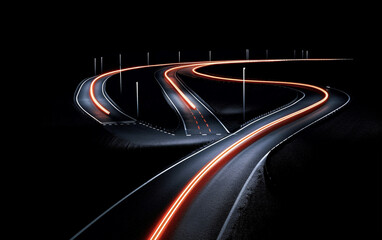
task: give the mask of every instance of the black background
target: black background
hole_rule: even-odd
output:
[[[69,5],[51,6],[42,11],[33,12],[25,24],[25,31],[18,31],[19,39],[26,39],[20,49],[25,56],[27,75],[24,79],[27,104],[21,104],[24,114],[35,121],[27,126],[27,134],[16,133],[15,145],[29,153],[28,159],[22,158],[14,167],[21,177],[16,188],[25,193],[17,205],[27,210],[27,218],[23,221],[35,226],[32,233],[44,237],[67,239],[96,216],[101,211],[124,195],[127,191],[114,188],[95,178],[104,165],[99,161],[102,157],[119,158],[122,153],[101,147],[105,138],[101,129],[86,118],[80,117],[73,103],[73,94],[79,82],[85,78],[93,75],[93,59],[104,56],[106,70],[118,68],[118,54],[122,53],[125,57],[125,67],[146,64],[146,52],[150,51],[153,63],[177,61],[177,51],[181,50],[191,60],[208,60],[208,49],[219,55],[223,59],[236,58],[238,52],[249,49],[260,54],[269,48],[270,56],[303,49],[309,50],[312,57],[353,57],[357,63],[356,78],[352,79],[348,89],[358,97],[357,108],[347,116],[358,118],[357,111],[362,108],[362,114],[370,113],[373,123],[381,120],[377,97],[376,78],[372,75],[366,54],[373,53],[371,19],[363,16],[366,9],[346,3],[336,6],[328,3],[279,5],[274,2],[268,5],[255,3],[238,3],[222,2],[211,4],[193,2],[153,3],[132,4],[128,2],[123,4],[109,5],[93,3],[87,6]],[[370,167],[374,171],[358,173],[362,186],[376,194],[371,196],[380,198],[380,152],[373,150],[369,156],[375,159]],[[372,205],[369,210],[381,213],[380,202],[359,197],[359,206]],[[88,150],[102,149],[88,157],[97,157],[93,168],[86,163],[81,163],[81,158],[88,156]],[[113,175],[113,165],[103,169],[109,176]],[[360,228],[369,230],[361,222],[364,214],[359,214]],[[377,214],[378,219],[372,221],[380,229],[381,217]],[[360,146],[359,152],[371,150],[364,146]],[[136,176],[141,182],[149,176]],[[21,222],[16,216],[15,224]],[[39,106],[38,112],[32,106]],[[354,170],[354,166],[344,169]],[[300,214],[304,209],[296,209]],[[179,152],[175,159],[184,153]]]

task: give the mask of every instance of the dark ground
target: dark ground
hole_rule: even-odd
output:
[[[316,217],[336,216],[326,219],[338,237],[344,229],[346,237],[351,234],[349,228],[364,236],[375,231],[374,224],[381,229],[381,175],[380,154],[376,145],[381,136],[381,118],[378,98],[377,79],[363,54],[369,47],[370,37],[368,32],[355,16],[362,15],[362,8],[347,5],[340,8],[317,6],[315,14],[303,6],[279,11],[270,7],[245,9],[229,7],[226,11],[212,12],[208,7],[200,11],[193,5],[190,10],[180,9],[173,11],[156,6],[148,10],[145,6],[131,6],[122,13],[113,8],[108,15],[104,5],[98,11],[63,6],[40,15],[34,12],[33,20],[25,33],[21,31],[20,40],[30,42],[21,44],[28,49],[26,61],[14,60],[12,64],[24,64],[28,69],[28,75],[22,80],[28,93],[27,104],[18,104],[17,109],[23,109],[22,123],[26,116],[37,121],[26,125],[27,131],[16,131],[11,146],[20,146],[16,154],[21,156],[11,164],[16,173],[12,175],[12,188],[16,190],[17,201],[16,208],[21,210],[11,217],[16,226],[26,223],[28,231],[13,231],[14,236],[25,234],[56,239],[67,239],[101,212],[156,172],[194,149],[178,149],[139,175],[131,166],[142,166],[143,161],[130,161],[170,152],[163,149],[125,151],[106,147],[110,138],[97,123],[80,115],[73,103],[73,94],[79,82],[93,74],[93,59],[104,56],[104,71],[118,68],[118,53],[124,54],[123,67],[146,64],[146,52],[150,51],[151,63],[177,62],[177,51],[182,49],[182,61],[208,60],[208,50],[213,50],[213,59],[242,59],[245,55],[245,49],[250,48],[250,58],[264,58],[265,49],[269,49],[269,58],[291,56],[293,50],[309,49],[312,57],[353,57],[356,61],[356,72],[349,72],[349,66],[343,66],[336,70],[337,65],[313,68],[311,72],[292,71],[286,74],[303,82],[311,80],[318,84],[328,85],[327,80],[330,76],[330,85],[346,91],[353,97],[350,105],[334,116],[300,134],[278,149],[269,162],[273,176],[272,186],[283,207],[270,231],[278,236],[294,236],[317,230],[323,235],[330,232],[322,231]],[[286,73],[286,68],[279,72],[261,65],[257,72],[248,72],[248,77],[258,74],[272,79]],[[306,72],[321,78],[305,79]],[[328,173],[322,183],[316,179],[322,176],[323,171]],[[369,212],[374,213],[380,220],[366,217]],[[173,20],[184,25],[176,29],[173,24]],[[338,227],[336,218],[345,225]],[[297,216],[291,220],[287,217],[291,215]],[[32,106],[40,106],[37,112]],[[290,152],[302,153],[290,156]],[[296,229],[294,223],[303,227]],[[296,194],[284,194],[290,191]]]
[[[376,233],[381,234],[381,168],[379,144],[382,133],[382,117],[378,108],[377,91],[372,89],[375,84],[372,79],[365,76],[365,70],[356,59],[349,71],[339,68],[339,76],[334,69],[329,72],[338,79],[334,87],[345,90],[351,97],[350,104],[334,115],[303,132],[278,148],[272,153],[267,162],[267,169],[272,179],[269,183],[274,194],[278,196],[281,202],[281,211],[276,219],[279,223],[272,226],[271,232],[276,233],[276,236],[288,236],[300,239],[308,237],[321,238],[329,235],[336,238],[352,237],[363,238],[372,238]]]
[[[352,112],[356,111],[360,113],[364,111],[353,101],[350,105],[333,116],[303,131],[274,150],[269,156],[266,162],[265,184],[259,183],[253,195],[247,196],[248,206],[240,210],[240,216],[234,230],[231,234],[232,239],[277,239],[281,238],[306,239],[320,239],[329,237],[338,238],[372,238],[380,234],[381,218],[381,194],[380,161],[381,155],[378,150],[378,140],[381,133],[378,123],[371,117],[364,117],[363,120],[355,119]],[[264,196],[256,196],[260,191]]]
[[[238,83],[213,81],[199,78],[195,78],[183,75],[180,74],[182,80],[199,96],[203,99],[227,128],[231,132],[238,130],[244,123],[252,120],[258,116],[273,110],[279,107],[292,102],[299,96],[297,92],[293,90],[275,86],[271,86],[248,84],[246,86],[246,109],[245,121],[243,118],[243,105],[242,84]],[[225,71],[220,71],[220,73],[235,71],[226,69]],[[210,74],[219,73],[219,71],[210,71]],[[239,68],[237,72],[241,72]]]
[[[331,117],[303,132],[274,151],[267,161],[267,169],[272,179],[268,184],[281,202],[281,210],[276,219],[280,222],[272,226],[271,232],[285,236],[302,239],[312,235],[317,239],[329,235],[336,238],[350,237],[365,238],[372,238],[376,232],[380,231],[381,222],[380,193],[381,186],[380,169],[381,164],[378,159],[381,159],[381,154],[378,149],[380,137],[382,133],[379,120],[358,104],[355,98],[349,106]],[[354,117],[356,112],[358,117]],[[294,227],[298,226],[298,230]]]
[[[313,232],[322,237],[330,233],[339,236],[356,234],[361,237],[366,236],[378,227],[377,218],[380,214],[380,177],[379,173],[380,167],[380,153],[376,151],[379,137],[381,136],[380,116],[369,103],[373,96],[365,99],[361,88],[349,85],[349,80],[358,79],[357,62],[353,61],[332,63],[287,63],[247,67],[248,78],[255,78],[267,76],[268,79],[283,79],[323,84],[327,83],[348,92],[352,98],[350,104],[333,116],[304,131],[274,151],[267,161],[267,167],[272,180],[269,184],[271,193],[276,196],[279,209],[271,225],[267,226],[268,235],[271,239],[283,236],[302,238],[308,236]],[[110,148],[110,137],[99,125],[84,117],[71,104],[61,109],[60,114],[64,114],[63,109],[67,109],[65,118],[77,119],[70,124],[62,123],[50,127],[51,133],[48,162],[41,161],[51,171],[45,175],[54,182],[54,187],[49,188],[48,201],[53,203],[54,214],[60,218],[59,225],[55,226],[65,239],[69,237],[111,205],[159,171],[201,146],[192,146],[180,149],[125,149]],[[237,65],[230,69],[206,69],[211,73],[216,72],[235,76]],[[260,95],[255,105],[265,107],[264,111],[269,111],[277,101],[267,106]],[[210,88],[213,84],[224,85],[220,88],[221,94],[233,90],[230,84],[212,82]],[[293,97],[289,90],[282,89],[288,94],[278,104],[282,105],[290,101]],[[194,81],[190,86],[202,96],[203,92]],[[152,156],[167,156],[158,162],[150,160]],[[262,87],[250,86],[249,91],[267,90]],[[211,100],[210,104],[219,110],[219,103]],[[255,108],[251,114],[261,114],[261,108]],[[230,116],[239,123],[242,115]],[[244,216],[250,224],[252,215]],[[317,67],[328,71],[314,72]],[[345,231],[350,226],[355,232]],[[268,90],[268,95],[273,96],[274,92]]]
[[[117,201],[156,174],[178,160],[201,147],[203,145],[194,145],[182,147],[166,148],[122,148],[114,144],[115,139],[98,124],[93,121],[76,109],[73,103],[61,109],[60,114],[66,114],[65,118],[71,118],[70,122],[58,124],[50,127],[50,140],[55,141],[49,143],[49,159],[53,159],[49,164],[52,171],[46,174],[48,178],[54,182],[54,187],[49,190],[49,202],[56,204],[60,204],[60,208],[55,208],[55,215],[59,217],[62,224],[56,227],[65,231],[64,236],[69,237],[73,235],[88,223]],[[247,116],[251,118],[288,103],[296,97],[296,93],[288,89],[274,87],[248,86],[248,111]],[[242,115],[237,113],[241,111],[240,98],[236,101],[232,101],[227,97],[212,101],[211,95],[209,101],[219,113],[223,111],[225,106],[232,104],[232,114],[225,114],[223,120],[233,120],[232,130],[237,129],[242,122]],[[224,97],[233,90],[232,86],[239,85],[239,91],[242,84],[226,84],[218,82],[207,82],[200,80],[191,85],[192,89],[201,94],[207,83],[210,88],[219,88],[219,93],[214,93]],[[154,100],[151,90],[146,92],[142,92],[140,96],[149,99],[153,103],[141,106],[141,112],[147,112],[155,106],[156,110],[166,109],[166,105]],[[150,120],[160,124],[160,119],[154,117]],[[276,99],[271,98],[276,94],[281,97]],[[153,79],[152,84],[158,84]],[[252,105],[251,100],[257,103]],[[110,82],[116,81],[110,78]],[[119,93],[114,93],[117,97]],[[251,93],[256,94],[251,97]]]
[[[319,239],[327,237],[342,238],[352,237],[363,238],[372,238],[376,233],[381,234],[381,169],[379,145],[379,140],[382,135],[381,116],[378,109],[377,93],[371,88],[372,84],[360,84],[366,82],[364,70],[356,59],[351,62],[332,63],[319,65],[307,63],[302,69],[303,75],[292,75],[297,79],[303,76],[306,82],[321,84],[326,81],[328,85],[347,91],[351,97],[350,103],[344,108],[332,116],[317,123],[281,145],[270,154],[266,162],[267,178],[266,184],[270,192],[266,198],[269,204],[264,206],[273,211],[268,214],[253,211],[258,205],[259,198],[249,197],[248,209],[242,210],[240,218],[241,228],[237,228],[231,237],[243,239],[252,239],[256,237],[262,239],[292,238],[297,239]],[[267,225],[260,224],[260,228],[250,225],[263,219],[267,221]],[[274,66],[273,79],[277,79],[277,63]],[[284,72],[282,76],[288,79],[289,74]],[[310,70],[308,65],[316,65]],[[291,64],[288,69],[293,71]],[[322,69],[317,72],[313,69]]]

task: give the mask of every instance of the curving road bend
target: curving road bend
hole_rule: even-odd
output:
[[[153,77],[153,84],[159,84],[162,90],[163,96],[171,103],[170,105],[178,115],[181,122],[180,127],[173,132],[168,132],[162,129],[157,129],[142,122],[130,116],[123,112],[107,93],[105,86],[108,80],[112,75],[119,74],[120,70],[110,72],[97,76],[86,79],[78,85],[75,95],[75,103],[81,111],[102,125],[115,136],[129,141],[139,146],[158,146],[158,141],[162,146],[173,145],[180,145],[184,144],[209,142],[217,139],[229,133],[229,131],[210,109],[196,96],[186,88],[183,84],[179,82],[174,70],[174,66],[182,66],[188,64],[159,64],[157,65],[142,66],[123,69],[121,71],[133,71],[137,69],[145,68],[158,69]],[[194,106],[193,108],[188,105],[185,99],[189,100]],[[167,73],[164,73],[168,70],[172,70]]]
[[[182,83],[176,74],[178,70],[186,68],[186,64],[181,66],[173,67],[173,66],[162,68],[155,73],[155,77],[162,89],[163,89],[175,108],[182,120],[184,126],[185,136],[191,136],[196,134],[205,135],[223,135],[230,133],[224,125],[208,107]],[[188,106],[188,104],[180,98],[176,91],[167,82],[171,80],[175,84],[188,100],[192,101],[193,107]]]
[[[234,203],[251,172],[265,155],[282,141],[304,128],[343,107],[349,100],[349,96],[341,91],[330,89],[326,90],[306,84],[249,80],[248,82],[267,84],[280,84],[296,88],[304,93],[295,102],[261,118],[226,136],[193,154],[186,157],[174,165],[160,173],[126,196],[75,235],[72,239],[172,239],[216,239],[220,232]],[[186,108],[183,113],[179,111],[183,117],[192,119],[197,113],[191,111],[201,108],[200,115],[204,116],[216,126],[224,127],[213,114],[208,115],[209,110],[198,104],[193,95],[176,78],[176,71],[181,70],[213,80],[228,81],[240,81],[239,79],[225,78],[198,73],[198,68],[212,64],[225,64],[242,63],[247,61],[222,61],[220,62],[196,63],[180,66],[168,66],[156,73],[156,79],[173,102],[177,102],[174,106],[188,105],[189,113]],[[117,109],[103,116],[99,107],[93,105],[93,110],[101,114],[94,117],[102,123],[108,122],[110,117],[117,116],[118,121],[135,121],[123,113],[116,114]],[[179,88],[192,103],[196,104],[194,109],[185,101],[184,97],[174,94],[175,89],[165,85],[166,72]],[[111,110],[113,105],[104,101],[98,102]],[[191,132],[195,135],[210,132],[207,127],[201,132]],[[81,84],[91,87],[92,78]],[[185,130],[193,129],[191,120],[189,125],[185,124]],[[80,89],[76,94],[86,99]],[[286,61],[284,60],[263,60],[267,61]],[[101,82],[92,85],[98,87]],[[185,132],[185,136],[191,133]],[[101,96],[98,89],[98,96]]]
[[[93,119],[99,123],[103,125],[107,125],[113,122],[123,122],[125,121],[130,122],[136,120],[122,112],[119,108],[107,95],[105,91],[105,84],[111,75],[108,75],[103,77],[98,81],[95,82],[96,76],[88,78],[82,81],[76,90],[75,97],[75,102],[80,109],[86,114]],[[94,85],[94,94],[99,102],[103,106],[108,109],[109,114],[106,114],[99,110],[92,100],[89,94],[92,84]]]

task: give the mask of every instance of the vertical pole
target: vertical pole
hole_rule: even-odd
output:
[[[295,54],[293,55],[295,60],[296,58],[296,49],[294,49],[293,53]]]
[[[243,67],[243,122],[245,122],[245,108],[246,110],[245,105],[245,67]]]
[[[120,81],[120,92],[122,95],[122,78],[121,63],[121,54],[119,54],[119,67],[120,73],[119,71]]]
[[[304,50],[301,50],[301,57],[303,60],[304,56]]]
[[[246,60],[249,60],[249,49],[246,49]]]
[[[306,50],[306,59],[310,58],[309,57],[309,52],[310,51]]]
[[[150,60],[149,62],[150,54],[151,53],[147,52],[147,65],[149,65],[149,64]]]
[[[268,59],[268,49],[266,49],[266,59]]]
[[[103,57],[101,57],[100,62],[101,66],[100,67],[100,72],[102,75],[103,71]]]
[[[181,60],[181,54],[179,50],[178,52],[178,60],[179,64]]]
[[[96,69],[97,71],[96,67],[97,69],[96,64],[96,58],[94,58],[94,75],[97,75],[97,72]]]
[[[212,54],[210,49],[209,51],[209,60],[210,62],[212,58]]]
[[[136,83],[136,98],[137,112],[137,118],[139,118],[139,97],[138,92],[139,94],[138,89],[138,80]]]

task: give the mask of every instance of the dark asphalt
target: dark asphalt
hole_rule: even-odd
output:
[[[77,106],[85,114],[101,124],[116,137],[128,141],[133,145],[138,146],[158,146],[207,143],[220,138],[226,135],[228,131],[216,116],[200,100],[181,84],[177,83],[179,87],[192,102],[196,105],[197,109],[195,110],[190,109],[171,86],[165,80],[163,74],[169,67],[158,68],[158,70],[153,77],[153,84],[159,84],[163,91],[163,95],[168,101],[170,105],[178,115],[182,123],[175,131],[171,132],[156,128],[146,123],[137,120],[132,117],[125,114],[106,93],[105,86],[110,76],[103,77],[96,82],[94,87],[97,100],[107,109],[110,111],[110,115],[106,115],[93,104],[89,96],[89,89],[92,81],[95,77],[89,78],[80,83],[75,93],[74,99]],[[172,76],[176,79],[178,77]]]
[[[176,91],[167,83],[163,73],[171,66],[159,68],[154,75],[156,81],[161,87],[164,96],[182,120],[182,125],[173,133],[154,128],[126,115],[113,102],[105,91],[105,85],[109,76],[100,79],[95,86],[95,95],[99,102],[111,112],[108,117],[95,107],[89,98],[89,89],[92,78],[84,80],[79,86],[75,94],[75,101],[81,110],[90,117],[96,120],[117,137],[129,140],[136,144],[164,146],[168,145],[200,143],[220,139],[181,160],[157,175],[123,198],[74,236],[75,239],[141,239],[147,237],[164,212],[173,200],[193,176],[211,160],[240,139],[265,125],[308,106],[320,100],[322,96],[318,93],[299,88],[304,94],[288,105],[280,109],[253,121],[237,131],[228,135],[225,127],[202,100],[185,85],[174,71],[169,75],[181,90],[196,106],[196,110],[190,109]],[[166,239],[216,239],[239,193],[248,177],[257,164],[267,153],[281,142],[311,124],[341,107],[349,100],[348,95],[340,91],[329,89],[330,95],[329,100],[317,110],[275,130],[259,139],[235,156],[204,184],[186,205],[181,208],[181,212],[165,235]]]
[[[188,181],[208,162],[233,143],[256,129],[281,117],[289,114],[314,103],[321,98],[320,94],[304,91],[306,95],[292,105],[249,124],[238,131],[190,156],[183,159],[176,165],[159,175],[143,186],[137,191],[127,197],[81,233],[76,239],[141,239],[147,236],[167,207]],[[174,239],[216,239],[223,224],[236,198],[248,176],[259,160],[271,149],[283,140],[297,131],[336,109],[347,101],[347,95],[337,91],[331,91],[331,96],[326,104],[321,108],[294,122],[284,126],[276,130],[257,141],[235,157],[214,176],[195,197],[190,205],[179,220],[175,231],[167,236]]]
[[[174,232],[171,236],[171,239],[216,239],[227,217],[230,210],[246,180],[259,161],[276,145],[294,133],[320,118],[339,108],[348,101],[348,96],[341,92],[332,90],[330,99],[326,105],[311,114],[278,129],[263,137],[231,159],[205,186],[198,194],[184,213],[181,220],[177,224]],[[306,92],[308,98],[316,98]],[[290,109],[297,108],[297,104]]]
[[[175,108],[182,120],[184,127],[185,134],[189,136],[196,135],[217,135],[224,135],[228,133],[228,131],[218,118],[214,115],[212,111],[198,99],[196,95],[191,92],[179,80],[176,73],[169,73],[169,77],[177,80],[176,84],[180,89],[196,106],[196,110],[190,109],[169,84],[163,76],[165,71],[171,67],[163,68],[155,73],[155,77],[165,93],[165,96],[169,98],[172,104],[171,105]]]

